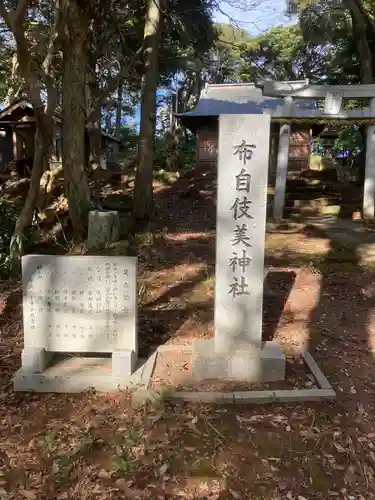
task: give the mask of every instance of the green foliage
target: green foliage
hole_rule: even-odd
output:
[[[119,139],[121,140],[123,150],[126,152],[126,156],[135,156],[138,142],[138,133],[132,128],[123,125],[120,129]]]
[[[7,42],[6,37],[2,34],[0,34],[0,102],[3,102],[5,98],[12,83],[9,77],[11,72],[12,64],[12,52],[11,48]]]
[[[9,251],[12,239],[12,235],[17,219],[22,208],[22,204],[2,199],[0,199],[0,276],[8,276],[11,269],[11,260]],[[30,232],[22,237],[21,243],[23,250],[30,248],[31,242]]]
[[[366,65],[360,47],[363,41],[359,45],[355,29],[355,18],[365,34],[370,51],[373,55],[371,63],[375,66],[374,2],[360,0],[353,2],[354,6],[351,10],[351,3],[340,0],[289,0],[289,9],[292,14],[298,14],[299,23],[305,44],[312,43],[321,48],[321,52],[325,60],[325,67],[324,82],[328,84],[350,84],[361,83],[360,61],[362,60],[362,65]]]
[[[211,20],[211,14],[212,2],[209,0],[191,0],[184,2],[177,0],[167,0],[163,31],[161,39],[159,68],[161,75],[161,83],[167,83],[173,75],[181,71],[190,72],[194,73],[199,72],[202,66],[202,60],[211,48],[216,38],[216,31]]]
[[[364,149],[363,137],[360,130],[358,126],[347,125],[342,127],[335,141],[333,148],[333,152],[337,154],[344,152],[348,152],[350,157],[356,156]]]
[[[155,169],[166,169],[172,172],[190,170],[195,163],[196,145],[196,136],[189,136],[187,141],[182,143],[175,148],[169,149],[164,137],[156,137],[155,144],[155,158],[154,163]],[[168,161],[168,156],[173,160],[171,166]]]
[[[217,40],[209,55],[210,59],[208,63],[209,80],[213,83],[234,83],[248,80],[248,75],[241,75],[241,70],[242,56],[246,49],[247,45],[251,39],[250,35],[245,30],[240,29],[228,24],[216,24],[215,26],[217,33]]]
[[[298,26],[274,27],[261,36],[253,38],[248,44],[243,57],[244,61],[243,65],[244,71],[248,70],[250,75],[256,73],[258,78],[270,78],[278,80],[301,79],[307,77],[311,73],[310,69],[310,65],[315,66],[312,61],[315,55],[312,47],[308,46],[303,40],[301,32]]]
[[[338,52],[335,47],[324,46],[319,42],[306,39],[302,30],[298,25],[275,27],[258,36],[252,37],[245,31],[226,24],[216,24],[218,38],[206,61],[207,80],[214,83],[247,82],[256,82],[263,79],[288,80],[309,78],[311,82],[319,82],[326,78],[327,73],[334,56],[338,61]]]
[[[184,165],[186,170],[188,170],[192,168],[195,164],[196,154],[196,139],[194,135],[182,149],[184,158]]]

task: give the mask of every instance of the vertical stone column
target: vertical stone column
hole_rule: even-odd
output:
[[[375,203],[374,199],[375,195],[375,126],[371,125],[367,127],[366,136],[366,152],[365,175],[364,185],[363,202],[363,217],[367,219],[373,219],[375,215]],[[375,98],[372,98],[370,102],[370,110],[372,114],[375,113]]]
[[[218,184],[216,238],[215,297],[215,328],[213,340],[196,340],[193,345],[193,377],[198,380],[221,378],[244,380],[277,380],[285,377],[285,359],[278,345],[262,342],[262,316],[264,269],[264,256],[270,133],[270,117],[266,115],[220,115],[219,127]]]
[[[264,271],[264,252],[270,126],[270,116],[238,115],[222,115],[220,119],[218,177],[216,257],[215,324],[215,350],[225,352],[243,348],[255,350],[261,348],[263,283]]]
[[[278,152],[277,159],[276,176],[275,191],[273,209],[273,214],[275,219],[282,219],[284,210],[286,184],[289,156],[289,152],[291,129],[291,124],[283,124],[280,128]]]

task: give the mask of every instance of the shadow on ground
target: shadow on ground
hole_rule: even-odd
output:
[[[169,404],[161,400],[157,407],[131,408],[129,393],[103,395],[91,393],[78,395],[32,394],[13,394],[9,380],[18,365],[22,343],[19,302],[8,303],[8,320],[1,323],[0,354],[0,486],[10,498],[38,500],[86,498],[90,500],[127,498],[200,499],[206,498],[281,499],[373,498],[375,494],[375,458],[374,449],[375,402],[374,325],[375,275],[372,270],[359,267],[355,254],[341,260],[338,246],[322,235],[324,247],[320,253],[291,251],[292,237],[285,228],[288,249],[279,245],[265,262],[285,269],[273,269],[266,280],[264,303],[265,323],[264,339],[273,337],[280,317],[288,305],[291,309],[290,325],[292,332],[297,324],[292,306],[302,304],[299,311],[314,347],[314,355],[338,393],[338,402],[305,405],[256,407],[210,406]],[[172,339],[190,341],[192,336],[211,334],[208,327],[213,318],[215,193],[215,174],[202,171],[166,189],[157,196],[158,218],[149,228],[149,236],[140,237],[133,245],[141,251],[140,278],[150,289],[140,311],[141,348],[145,351]],[[319,243],[319,235],[298,231],[294,241]],[[312,280],[317,289],[313,300],[308,286]],[[185,337],[175,334],[185,328]]]
[[[156,299],[149,300],[140,308],[139,315],[140,346],[142,355],[147,355],[158,346],[167,342],[178,343],[189,343],[194,338],[212,338],[213,332],[215,269],[216,182],[216,170],[205,168],[198,171],[190,172],[174,184],[156,193],[155,200],[157,214],[154,221],[150,223],[143,237],[138,236],[138,243],[132,251],[142,255],[141,272],[151,273],[151,277],[147,279],[151,296],[157,295]],[[271,270],[265,280],[264,287],[264,340],[272,339],[294,281],[295,275],[292,270]],[[165,273],[176,277],[177,282],[166,283]],[[165,290],[160,294],[160,288],[164,284]],[[280,259],[274,259],[273,263],[280,263]]]

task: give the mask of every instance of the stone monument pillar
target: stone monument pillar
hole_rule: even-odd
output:
[[[280,127],[279,141],[277,161],[277,165],[275,191],[273,209],[273,215],[276,220],[284,218],[283,217],[285,202],[285,196],[287,175],[289,156],[289,152],[291,129],[291,124],[282,124]]]
[[[217,206],[215,317],[215,340],[196,341],[193,346],[193,376],[198,380],[223,378],[253,381],[264,381],[279,380],[285,378],[285,359],[278,345],[272,342],[262,344],[262,319],[264,264],[264,250],[267,196],[267,180],[269,155],[270,117],[265,115],[221,115],[219,125],[218,195]]]
[[[363,216],[367,219],[374,219],[375,213],[375,203],[374,199],[375,195],[375,125],[368,125],[366,133],[366,152],[365,175],[364,185],[363,206]],[[370,109],[371,113],[375,113],[375,98],[372,98],[370,104]]]
[[[280,127],[278,151],[277,159],[276,176],[275,191],[273,207],[273,215],[276,220],[284,218],[283,217],[285,202],[285,196],[287,175],[289,158],[289,154],[291,130],[291,124],[282,124]],[[287,117],[290,113],[291,115],[292,103],[292,98],[288,96],[285,100],[285,104],[283,108]]]

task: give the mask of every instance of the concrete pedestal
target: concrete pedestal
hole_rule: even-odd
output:
[[[93,389],[99,392],[109,392],[134,388],[138,385],[148,385],[156,358],[151,358],[147,361],[138,360],[135,366],[131,366],[135,361],[134,353],[130,351],[128,353],[118,352],[112,357],[85,357],[56,355],[49,366],[41,372],[37,373],[23,367],[16,372],[13,378],[14,391],[28,392],[78,393]]]
[[[286,364],[285,357],[279,345],[275,342],[268,342],[264,343],[261,349],[240,349],[229,352],[221,352],[215,349],[215,341],[213,340],[198,340],[193,343],[193,376],[195,380],[200,381],[212,379],[234,380],[248,382],[273,382],[285,379],[285,374]]]

